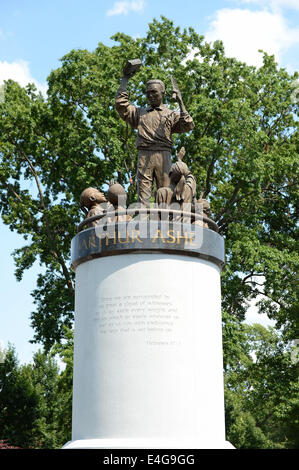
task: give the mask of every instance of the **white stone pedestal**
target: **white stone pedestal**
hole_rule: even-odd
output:
[[[92,259],[82,263],[76,268],[75,334],[72,439],[64,448],[190,448],[196,449],[233,448],[225,439],[221,312],[220,269],[215,263],[200,258],[167,253],[141,253],[130,253]]]

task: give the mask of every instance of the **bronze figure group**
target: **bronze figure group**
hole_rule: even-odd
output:
[[[199,206],[201,214],[205,216],[209,215],[210,206],[206,200],[196,200],[196,180],[183,160],[185,153],[184,147],[176,154],[177,160],[171,166],[171,153],[173,145],[172,138],[172,133],[183,133],[191,131],[194,127],[193,119],[185,108],[180,91],[174,78],[172,76],[172,96],[179,106],[179,112],[168,108],[163,103],[165,91],[165,85],[161,80],[155,79],[149,80],[146,84],[146,95],[148,103],[148,107],[137,107],[128,100],[127,85],[129,80],[142,66],[140,59],[128,60],[123,72],[121,83],[115,97],[115,107],[120,117],[134,129],[137,129],[136,147],[138,151],[137,181],[138,201],[144,207],[149,208],[153,189],[154,181],[157,189],[155,200],[159,207],[167,208],[175,202],[182,211],[184,204],[190,204],[194,213],[198,212]],[[81,195],[80,204],[85,213],[87,218],[94,218],[88,226],[96,225],[100,220],[95,217],[104,213],[103,203],[107,203],[106,208],[107,215],[116,211],[120,212],[126,208],[126,190],[119,184],[111,181],[107,194],[107,200],[103,193],[94,188],[86,188]],[[129,215],[116,215],[113,220],[124,221],[130,219]],[[206,224],[198,221],[195,222],[205,226]]]

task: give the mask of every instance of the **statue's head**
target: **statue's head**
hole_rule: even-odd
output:
[[[198,205],[199,204],[202,204],[202,209],[204,213],[209,215],[211,211],[210,203],[205,199],[201,198],[196,201]]]
[[[105,195],[97,189],[92,187],[89,187],[84,190],[81,194],[80,199],[80,206],[83,207],[90,209],[93,205],[102,203],[107,201],[106,200]]]
[[[107,196],[109,202],[116,207],[119,206],[126,206],[126,203],[127,195],[124,187],[118,183],[115,183],[113,179],[112,181],[111,179],[108,191]]]
[[[154,108],[159,106],[162,104],[165,91],[165,87],[164,83],[160,80],[156,79],[152,80],[149,80],[146,85],[146,93],[147,99],[150,105]]]

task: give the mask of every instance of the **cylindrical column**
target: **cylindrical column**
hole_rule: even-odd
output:
[[[75,332],[72,441],[64,447],[103,448],[224,448],[230,446],[225,440],[221,314],[220,268],[216,263],[201,258],[172,253],[129,252],[112,256],[95,258],[82,263],[76,268]]]

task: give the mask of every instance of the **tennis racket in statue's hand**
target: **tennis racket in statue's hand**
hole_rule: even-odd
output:
[[[179,89],[178,85],[174,77],[172,76],[171,75],[172,91],[172,98],[174,101],[178,101],[182,99],[180,90]]]

